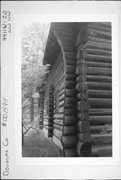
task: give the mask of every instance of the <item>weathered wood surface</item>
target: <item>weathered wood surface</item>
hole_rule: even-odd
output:
[[[54,134],[52,138],[54,143],[62,150],[63,150],[63,146],[61,142],[61,140],[59,140]]]
[[[92,146],[92,153],[91,151],[92,157],[112,157],[112,145],[111,144],[109,145],[104,145],[96,146]]]
[[[108,116],[106,115],[104,116],[89,116],[89,119],[90,125],[100,125],[111,124],[112,122],[112,116]]]
[[[70,149],[64,149],[64,156],[67,157],[77,157],[77,153],[75,148],[70,148],[72,149],[68,148]]]
[[[71,148],[76,146],[77,142],[77,137],[75,135],[71,135],[69,136],[62,136],[62,143],[65,148]]]

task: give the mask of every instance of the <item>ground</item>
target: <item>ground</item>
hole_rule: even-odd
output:
[[[37,129],[31,129],[25,134],[24,139],[24,144],[22,150],[22,157],[60,157],[60,151],[56,145],[50,140],[45,137],[42,131],[43,130]]]

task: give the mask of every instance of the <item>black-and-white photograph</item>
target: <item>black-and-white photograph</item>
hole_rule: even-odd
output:
[[[102,157],[112,157],[112,26],[111,22],[57,22],[43,23],[36,22],[25,25],[22,29],[21,38],[21,65],[22,101],[22,157]]]

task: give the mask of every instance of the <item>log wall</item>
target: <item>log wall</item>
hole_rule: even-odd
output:
[[[78,127],[78,136],[77,151],[79,156],[92,156],[96,157],[101,156],[101,157],[108,156],[112,156],[112,126],[111,128],[112,122],[112,68],[111,45],[111,23],[81,23],[79,27],[79,32],[77,36],[76,44],[77,50],[77,64],[76,73],[77,77],[76,79],[77,83],[76,88],[78,94],[77,95],[78,103],[77,101],[78,121],[77,125]]]
[[[74,43],[75,45],[75,38],[73,29],[69,23],[66,23],[66,27],[63,29],[61,28],[65,26],[60,25],[57,30],[56,29],[55,35],[60,46],[63,54],[64,66],[64,77],[63,88],[59,95],[59,107],[60,107],[59,111],[59,115],[55,115],[55,119],[54,120],[55,123],[54,126],[59,129],[53,133],[58,134],[59,137],[61,137],[61,143],[64,157],[73,157],[77,156],[76,148],[77,138],[76,133],[77,135],[77,130],[76,125],[77,121],[77,117],[76,102],[77,104],[76,97],[76,88],[75,90],[76,82],[76,76],[75,72],[76,68],[76,53]],[[63,121],[61,121],[61,116],[63,119]]]

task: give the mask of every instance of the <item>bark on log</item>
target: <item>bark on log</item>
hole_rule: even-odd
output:
[[[64,156],[67,157],[77,157],[77,153],[75,148],[70,148],[72,149],[68,148],[70,149],[64,149]]]
[[[78,133],[77,135],[79,140],[84,143],[89,142],[91,143],[91,137],[90,133]]]
[[[85,74],[90,75],[103,76],[111,76],[112,74],[112,73],[111,69],[107,68],[103,68],[93,67],[88,67],[86,71],[87,73]]]
[[[88,99],[90,106],[90,108],[112,108],[112,99],[108,99],[94,98],[90,98]]]
[[[76,65],[76,58],[72,59],[67,59],[66,57],[66,65]]]
[[[76,146],[77,142],[77,137],[75,136],[62,136],[62,143],[65,149],[66,148],[71,148]]]
[[[90,109],[89,114],[90,115],[96,115],[100,116],[107,115],[112,115],[112,109],[110,108],[111,109],[105,108],[107,109],[102,108],[104,109],[98,108],[94,108],[96,109]]]
[[[97,23],[88,23],[88,28],[92,27],[93,28],[98,29],[104,31],[110,32],[111,34],[111,25],[109,25],[106,23],[107,24]]]
[[[91,155],[92,153],[92,157],[112,157],[112,145],[105,145],[101,146],[103,145],[99,146],[94,146],[96,145],[92,146],[92,151]]]
[[[103,42],[101,43],[106,43],[111,44],[112,41],[109,39],[101,38],[92,36],[88,36],[88,40],[100,43]]]
[[[106,32],[99,30],[93,29],[89,28],[91,29],[88,29],[88,35],[93,36],[94,36],[106,39],[111,39],[111,33],[110,32]]]
[[[101,43],[90,41],[89,40],[87,44],[87,48],[89,48],[100,49],[107,50],[111,51],[111,45],[105,43]],[[107,60],[104,61],[105,63],[106,61]],[[109,61],[107,61],[107,62],[108,62]]]
[[[110,98],[111,100],[112,96],[112,91],[106,90],[88,90],[88,98]]]
[[[82,93],[78,93],[77,95],[77,99],[80,100],[87,100],[88,98],[88,92],[83,93],[82,91]]]
[[[108,134],[95,134],[91,135],[92,143],[94,145],[105,145],[112,144],[112,134],[110,133]]]
[[[94,133],[95,134],[106,133],[104,132],[108,133],[106,132],[111,132],[110,126],[106,124],[107,125],[99,125],[95,126],[97,125],[93,126],[90,126],[90,130],[92,134]]]
[[[63,132],[62,130],[63,135],[67,136],[65,135],[71,135],[76,134],[77,130],[78,129],[74,126],[63,126]]]
[[[82,112],[84,113],[78,113],[77,116],[79,121],[86,120],[88,120],[89,116],[90,115],[86,112]]]
[[[100,125],[111,124],[112,122],[112,116],[89,116],[89,119],[90,125]]]
[[[84,84],[86,85],[85,86],[89,87],[88,88],[88,89],[101,90],[112,90],[112,83],[107,83],[93,82],[88,82]],[[81,91],[83,88],[82,84],[80,82],[79,87]],[[86,87],[84,88],[86,89]]]
[[[111,63],[103,62],[98,62],[90,61],[86,60],[85,65],[88,67],[94,67],[107,68],[112,68],[112,64]],[[82,63],[81,61],[80,63]]]
[[[76,69],[76,65],[66,65],[65,70],[66,74],[74,74]],[[67,75],[66,77],[68,77]]]
[[[65,76],[65,79],[67,81],[69,80],[70,81],[71,80],[71,81],[74,81],[76,79],[76,75],[75,75],[75,69],[73,73],[70,68],[70,74],[67,74],[67,71]],[[72,72],[73,74],[71,74]],[[76,69],[76,68],[75,68]]]
[[[68,126],[71,125],[75,125],[76,124],[78,120],[76,116],[70,115],[65,115],[64,119],[64,123],[65,127],[67,124]]]
[[[67,109],[66,107],[64,111],[65,115],[72,115],[72,116],[76,114],[76,110],[73,108],[69,108]]]
[[[65,96],[68,97],[75,97],[76,94],[76,90],[74,89],[65,89]]]
[[[89,62],[89,60],[92,61],[90,60],[94,61],[99,62],[104,62],[111,63],[111,56],[95,55],[89,54],[88,55],[87,53],[86,58]]]
[[[85,121],[87,120],[83,121],[78,121],[77,125],[78,129],[78,132],[83,133],[90,133],[90,125],[89,121]]]
[[[78,156],[83,157],[90,157],[91,155],[91,148],[92,146],[90,142],[84,143],[83,143],[80,141],[78,141],[77,146],[77,150]]]
[[[85,102],[80,101],[77,103],[77,110],[81,112],[88,112],[89,110],[89,106],[90,108],[89,103],[90,102],[84,101]]]
[[[67,89],[71,89],[75,88],[76,82],[70,81],[66,81],[65,84],[65,88]]]
[[[85,79],[86,79],[87,82],[99,82],[102,83],[100,82],[105,83],[112,83],[112,77],[110,76],[97,76],[87,75]],[[79,76],[77,79],[78,81]]]

